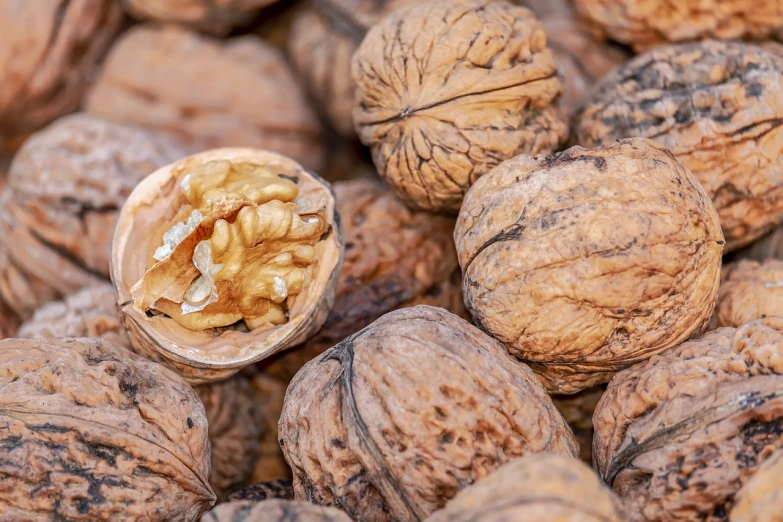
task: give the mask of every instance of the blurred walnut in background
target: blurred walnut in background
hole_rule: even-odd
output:
[[[749,321],[762,318],[768,315],[783,315],[783,260],[775,259],[768,259],[762,262],[744,259],[724,265],[719,290],[718,299],[712,321],[711,328],[728,326],[737,327]]]
[[[754,259],[761,261],[772,258],[779,259],[783,259],[783,225],[780,225],[771,232],[763,237],[744,248],[737,251],[736,256],[742,258],[747,258]]]
[[[120,0],[125,10],[132,16],[140,20],[149,20],[168,23],[182,24],[217,35],[222,35],[227,33],[234,27],[250,21],[259,9],[274,3],[279,0]]]

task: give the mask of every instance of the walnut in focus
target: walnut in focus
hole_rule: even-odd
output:
[[[139,20],[148,20],[164,23],[183,24],[216,35],[225,35],[234,27],[244,24],[252,20],[258,10],[278,0],[120,0],[127,13]]]
[[[119,7],[114,0],[42,0],[28,1],[6,0],[0,3],[0,32],[3,36],[0,48],[0,76],[3,85],[0,91],[0,149],[15,150],[28,135],[61,116],[77,109],[89,79],[108,47],[120,24],[121,15]]]
[[[735,506],[732,510],[729,518],[731,522],[783,522],[783,450],[779,450],[765,462],[739,491],[735,498]]]
[[[292,481],[288,479],[279,479],[271,481],[258,483],[239,490],[231,494],[228,498],[229,501],[238,500],[250,500],[255,502],[259,502],[264,500],[281,499],[293,500],[294,496]]]
[[[767,315],[783,315],[783,260],[769,259],[761,263],[750,260],[741,260],[728,264],[723,268],[717,303],[713,319],[712,328],[725,326],[738,327],[751,320],[763,318]]]
[[[529,453],[548,452],[576,456],[579,450],[572,433],[531,371],[523,364],[511,359],[500,344],[457,316],[437,308],[421,305],[389,313],[305,365],[289,385],[279,428],[281,447],[294,473],[295,498],[329,506],[340,505],[353,519],[378,521],[419,521],[440,507],[456,493],[509,460]]]
[[[250,500],[236,500],[218,505],[211,511],[202,516],[199,522],[351,522],[350,518],[343,512],[334,508],[318,506],[304,502],[277,499],[258,502]]]
[[[427,518],[425,522],[487,522],[510,521],[541,522],[623,522],[627,520],[620,499],[604,485],[589,467],[575,459],[560,455],[544,454],[534,454],[513,460],[459,493],[440,510]]]
[[[754,259],[760,261],[771,258],[778,259],[783,259],[783,223],[770,233],[742,249],[736,251],[737,257]]]
[[[779,86],[783,65],[783,55],[752,44],[710,41],[661,47],[637,57],[604,78],[593,92],[581,111],[575,115],[574,131],[576,143],[588,147],[607,145],[626,137],[647,137],[667,147],[693,172],[712,199],[719,214],[728,252],[751,242],[783,221],[783,94]]]
[[[264,432],[259,445],[259,455],[253,467],[251,482],[253,484],[265,483],[270,484],[278,480],[285,480],[290,482],[292,476],[291,470],[286,462],[278,440],[278,424],[281,416],[286,390],[286,384],[260,371],[253,377],[251,382],[255,392],[256,400],[260,405],[261,409],[262,422],[267,428]],[[293,499],[293,494],[289,497]]]
[[[521,153],[535,154],[552,152],[567,138],[567,128],[552,103],[563,91],[543,28],[528,9],[497,0],[439,0],[393,12],[370,30],[353,58],[353,77],[357,84],[357,97],[353,117],[356,130],[362,142],[371,147],[374,162],[380,174],[408,204],[415,208],[438,212],[456,212],[466,191],[477,179],[503,160]]]
[[[597,404],[605,389],[605,385],[593,387],[573,395],[558,395],[552,396],[553,403],[569,425],[573,431],[580,448],[580,459],[592,465],[592,445],[594,432],[592,418]]]
[[[738,328],[723,328],[709,332],[700,338],[689,341],[619,373],[612,381],[598,405],[595,415],[594,461],[598,475],[622,497],[633,521],[666,522],[684,520],[725,521],[733,506],[735,494],[765,459],[783,444],[783,317],[770,317],[748,323]]]
[[[151,27],[142,25],[130,29],[118,42],[108,56],[100,77],[89,94],[85,104],[85,111],[113,120],[159,130],[179,140],[193,153],[211,148],[243,146],[264,148],[295,159],[307,168],[318,171],[323,165],[324,150],[321,141],[321,128],[279,50],[251,35],[222,40],[202,36],[178,27]]]
[[[215,497],[207,481],[210,451],[207,436],[207,420],[202,406],[192,388],[171,371],[100,339],[79,338],[41,341],[14,339],[0,342],[0,511],[6,520],[39,520],[43,519],[78,521],[145,519],[194,521],[214,503]]]
[[[627,139],[605,148],[587,149],[576,147],[548,158],[522,156],[506,161],[478,181],[466,195],[454,233],[463,274],[463,294],[475,323],[506,345],[511,354],[531,365],[551,393],[571,394],[609,380],[613,373],[671,347],[704,330],[713,311],[719,283],[723,239],[715,209],[695,177],[664,147],[645,139]]]

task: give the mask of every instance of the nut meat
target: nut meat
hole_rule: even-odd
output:
[[[246,500],[238,500],[220,504],[201,518],[200,522],[351,522],[350,518],[343,512],[333,508],[318,506],[303,502],[276,499],[257,502]]]
[[[762,318],[768,315],[783,315],[783,260],[769,259],[761,263],[749,260],[741,260],[730,264],[724,267],[712,327],[722,327],[727,326],[738,327],[749,321]]]
[[[783,450],[778,450],[773,456],[769,458],[737,493],[735,506],[730,515],[731,522],[783,522]]]
[[[132,16],[141,20],[150,20],[158,22],[184,24],[217,35],[223,35],[229,32],[232,27],[249,22],[259,9],[273,3],[278,0],[122,0],[123,7]]]

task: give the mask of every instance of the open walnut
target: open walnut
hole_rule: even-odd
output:
[[[783,315],[783,260],[769,259],[761,263],[750,260],[740,260],[726,265],[722,271],[722,275],[717,304],[715,310],[712,328],[728,326],[737,327],[751,320],[762,318],[768,315]]]
[[[0,33],[3,39],[0,48],[0,149],[16,149],[25,137],[62,115],[77,110],[89,78],[108,47],[120,24],[121,12],[115,0],[45,0],[23,1],[6,0],[0,3]]]
[[[142,20],[151,20],[156,22],[182,24],[217,35],[223,35],[227,33],[234,27],[251,21],[258,10],[278,0],[120,0],[125,10],[135,18]]]
[[[101,74],[85,102],[85,111],[113,120],[159,130],[179,140],[195,153],[209,148],[235,146],[259,147],[291,157],[309,169],[321,170],[324,152],[321,140],[321,128],[280,51],[251,34],[222,41],[207,37],[174,26],[160,27],[138,26],[127,31],[109,54]]]
[[[195,520],[214,503],[215,497],[207,481],[210,454],[204,410],[192,388],[171,371],[100,339],[0,340],[0,512],[5,520],[61,520],[76,521],[115,520]]]
[[[410,206],[424,210],[455,213],[459,208],[465,191],[482,175],[503,160],[524,153],[535,154],[552,152],[566,139],[567,127],[552,103],[563,91],[543,28],[528,9],[497,0],[440,0],[393,12],[370,30],[353,58],[353,75],[358,87],[353,117],[356,130],[362,142],[371,147],[374,162],[380,174]]]
[[[600,475],[624,500],[632,522],[650,521],[661,522],[686,520],[727,521],[737,492],[764,460],[783,445],[783,317],[771,317],[747,323],[739,328],[722,328],[680,345],[620,373],[613,379],[598,405],[594,418],[595,431],[594,462]]]
[[[135,350],[176,369],[194,384],[227,378],[243,367],[305,340],[322,326],[331,307],[342,258],[342,233],[329,184],[288,158],[255,148],[217,149],[190,156],[154,172],[137,186],[120,213],[112,257],[112,278],[119,295],[119,304]]]
[[[730,522],[783,522],[783,450],[778,450],[775,454],[765,461],[743,487],[739,491],[735,498],[735,505],[730,514]]]
[[[236,500],[218,505],[211,511],[202,516],[199,522],[351,522],[350,518],[340,510],[297,501],[276,499],[257,502],[246,500]]]
[[[741,258],[748,258],[760,261],[771,258],[778,259],[783,259],[783,223],[768,234],[744,248],[736,252],[737,256]]]
[[[553,395],[552,399],[555,406],[572,429],[580,448],[580,459],[592,465],[592,445],[594,432],[592,418],[597,404],[605,389],[605,385],[590,388],[573,395]]]
[[[279,427],[280,444],[294,473],[295,498],[344,509],[354,520],[417,522],[445,504],[457,492],[509,460],[529,453],[548,452],[576,456],[579,450],[572,433],[531,370],[509,357],[500,344],[462,319],[441,309],[421,305],[389,313],[304,366],[289,386]]]
[[[522,156],[506,161],[478,181],[466,195],[454,233],[463,274],[463,293],[474,322],[505,344],[511,354],[531,365],[552,393],[570,394],[609,380],[614,373],[688,339],[706,328],[715,304],[719,281],[723,240],[715,209],[695,177],[664,147],[645,139],[626,139],[606,148],[588,149],[577,147],[547,158]]]
[[[728,252],[749,243],[777,226],[783,219],[783,92],[779,87],[783,66],[783,55],[752,44],[707,41],[700,43],[661,47],[637,57],[604,78],[575,118],[574,129],[576,143],[588,147],[609,144],[626,137],[647,137],[667,147],[693,172],[712,199],[718,211]]]

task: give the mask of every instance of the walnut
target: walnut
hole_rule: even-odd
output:
[[[323,165],[323,151],[320,126],[279,50],[251,35],[223,40],[208,38],[177,27],[150,27],[142,25],[129,30],[110,52],[101,75],[88,96],[85,106],[87,112],[118,121],[155,129],[167,133],[185,144],[192,153],[215,147],[238,146],[261,147],[293,158],[309,169],[319,170]]]
[[[194,384],[224,379],[245,366],[307,339],[322,326],[334,300],[334,290],[342,259],[342,232],[329,185],[290,159],[256,148],[217,149],[190,156],[156,171],[138,185],[121,211],[113,246],[112,277],[119,296],[119,304],[135,350],[172,367]]]
[[[783,72],[783,55],[750,44],[710,42],[661,47],[637,57],[604,78],[575,118],[575,139],[578,144],[588,147],[611,143],[625,137],[648,137],[667,147],[694,173],[712,199],[718,211],[729,251],[749,243],[772,229],[783,220],[783,108],[783,94],[779,88],[780,77]]]
[[[774,231],[744,248],[740,250],[736,251],[737,257],[754,259],[761,261],[771,258],[779,259],[783,259],[783,223],[773,230]]]
[[[605,385],[590,388],[574,395],[553,395],[552,399],[555,406],[562,415],[573,431],[580,448],[580,457],[584,461],[592,465],[592,447],[594,430],[592,422],[592,418],[597,404],[605,389]]]
[[[215,497],[207,481],[209,470],[209,444],[207,438],[207,418],[194,391],[173,372],[100,339],[29,340],[11,339],[0,342],[0,511],[5,519],[18,521],[47,520],[89,521],[102,520],[195,520],[214,503]]]
[[[27,319],[43,304],[72,294],[84,287],[108,280],[111,242],[119,209],[138,181],[157,168],[181,157],[186,153],[176,145],[158,134],[81,114],[65,116],[31,137],[17,153],[10,168],[9,184],[0,197],[0,296],[22,318]]]
[[[556,149],[566,138],[567,128],[552,103],[563,90],[543,28],[528,9],[493,0],[440,0],[393,12],[370,30],[353,58],[353,77],[357,84],[356,106],[353,115],[356,130],[362,142],[371,147],[374,162],[380,174],[410,206],[429,211],[456,212],[469,185],[504,159],[523,153],[545,153]]]
[[[704,330],[710,320],[718,290],[723,239],[714,207],[694,176],[664,147],[645,139],[627,139],[606,148],[586,149],[577,146],[549,158],[521,156],[504,162],[480,180],[467,193],[454,233],[463,279],[465,302],[476,324],[504,343],[511,354],[531,365],[551,393],[570,394],[609,380],[613,373],[675,345]]]
[[[779,450],[768,459],[737,493],[734,508],[730,514],[730,522],[779,522],[783,521],[783,467],[783,450]]]
[[[240,490],[229,496],[228,500],[250,500],[256,502],[273,499],[282,499],[293,500],[294,495],[292,481],[288,479],[278,479],[271,481],[258,483]]]
[[[86,88],[87,80],[102,57],[119,27],[121,16],[119,6],[112,0],[74,0],[66,2],[59,0],[11,1],[7,0],[0,3],[0,32],[3,36],[0,48],[0,77],[2,81],[0,92],[0,149],[16,149],[25,137],[62,115],[76,110]]]
[[[389,313],[305,365],[289,386],[279,427],[280,444],[294,473],[295,498],[344,509],[354,519],[379,521],[418,521],[439,508],[457,492],[509,460],[529,453],[546,452],[575,456],[579,450],[570,430],[533,374],[525,365],[513,360],[497,342],[457,316],[437,308],[421,305]]]
[[[166,23],[183,24],[216,35],[225,35],[234,27],[251,21],[259,9],[276,2],[277,0],[122,0],[121,2],[126,12],[135,18],[141,20],[149,20]]]
[[[238,500],[221,504],[216,507],[201,518],[201,522],[350,522],[351,520],[345,513],[333,508],[317,506],[303,502],[275,499],[256,502],[249,500]]]
[[[761,263],[750,260],[740,260],[729,264],[722,269],[722,274],[717,303],[711,324],[712,328],[727,326],[738,327],[749,321],[771,315],[783,314],[783,260],[770,259]]]
[[[419,304],[424,304],[441,307],[459,315],[466,316],[461,291],[461,276],[452,238],[454,219],[409,210],[392,192],[377,181],[368,179],[351,180],[334,184],[337,206],[345,232],[345,259],[338,282],[335,304],[323,329],[299,348],[283,353],[270,363],[268,372],[288,382],[305,363],[371,323],[389,311]]]
[[[259,404],[261,408],[262,423],[267,427],[261,438],[259,448],[259,455],[253,467],[251,483],[255,484],[262,483],[272,483],[277,480],[288,480],[292,477],[291,470],[286,462],[278,441],[278,423],[280,419],[286,391],[286,384],[260,371],[251,381]],[[293,499],[293,494],[289,497]]]
[[[586,465],[574,459],[559,455],[535,454],[513,460],[459,493],[440,510],[427,518],[425,522],[489,522],[518,520],[528,522],[623,522],[627,519],[620,501],[598,478]]]
[[[600,475],[624,500],[632,521],[651,521],[662,522],[683,520],[725,521],[734,503],[734,495],[759,466],[775,449],[783,447],[783,318],[770,316],[735,328],[723,328],[709,332],[700,338],[689,341],[619,373],[612,381],[598,405],[595,415],[594,463]]]

